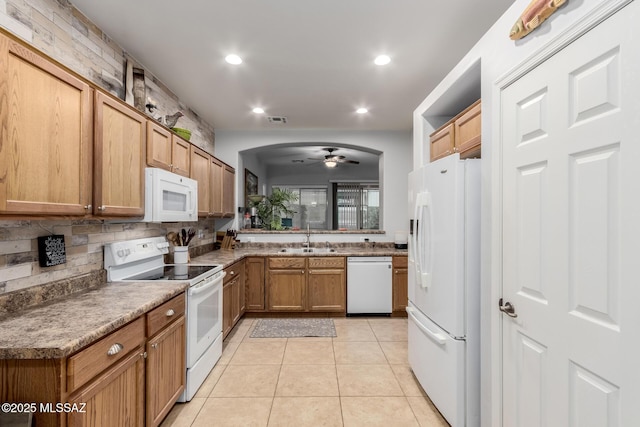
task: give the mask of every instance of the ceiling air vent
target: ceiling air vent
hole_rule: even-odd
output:
[[[286,124],[287,122],[287,118],[284,116],[267,116],[268,120],[270,123],[279,124]]]

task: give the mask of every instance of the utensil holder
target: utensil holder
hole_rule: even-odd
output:
[[[174,263],[177,264],[184,264],[188,263],[188,247],[186,246],[175,246],[174,249]]]

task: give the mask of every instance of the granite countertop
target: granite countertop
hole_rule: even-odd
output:
[[[0,316],[0,359],[45,359],[66,357],[96,341],[189,288],[187,282],[165,282],[131,282],[107,283],[67,295],[54,300]],[[246,257],[253,256],[282,256],[286,257],[309,256],[407,256],[407,250],[398,250],[392,247],[356,246],[332,246],[336,252],[288,253],[279,250],[292,245],[269,245],[248,247],[231,250],[216,250],[191,259],[193,264],[222,264],[225,268]]]
[[[213,251],[191,259],[192,264],[221,264],[225,268],[246,257],[255,256],[273,256],[292,257],[305,256],[309,257],[326,256],[338,256],[342,257],[357,256],[407,256],[407,250],[396,249],[392,247],[372,247],[354,246],[342,247],[331,245],[335,252],[322,252],[300,253],[280,252],[282,248],[292,246],[283,244],[263,247],[249,247],[232,250],[228,250],[222,249]]]
[[[65,357],[94,342],[159,305],[188,288],[187,282],[135,282],[109,283],[80,292],[0,318],[0,359],[44,359]]]

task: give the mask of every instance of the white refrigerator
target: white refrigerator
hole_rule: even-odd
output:
[[[409,250],[408,352],[411,368],[428,396],[452,427],[480,426],[480,178],[480,159],[460,160],[458,153],[431,163],[409,174],[409,201],[412,214]]]

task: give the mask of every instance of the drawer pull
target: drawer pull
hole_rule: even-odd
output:
[[[124,346],[123,345],[119,343],[116,343],[112,345],[107,352],[108,357],[109,356],[112,356],[117,354],[121,352],[124,348]]]
[[[168,317],[173,317],[171,316],[175,315],[175,311],[173,309],[169,309],[166,313],[167,318]]]

